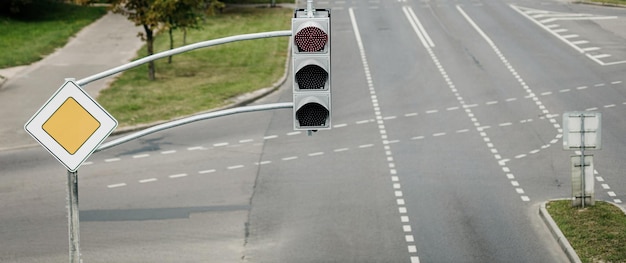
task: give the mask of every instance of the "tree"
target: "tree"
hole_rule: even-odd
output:
[[[144,29],[145,35],[141,34],[142,40],[146,41],[148,56],[154,54],[154,35],[157,30],[167,28],[169,33],[170,41],[170,49],[173,49],[173,37],[172,32],[174,29],[181,28],[186,31],[187,28],[199,28],[199,20],[204,14],[204,12],[212,12],[216,8],[223,8],[223,4],[217,0],[113,0],[113,11],[124,15],[137,25],[141,25]],[[148,73],[150,81],[155,79],[155,69],[154,62],[149,62],[148,67]],[[171,56],[168,61],[171,63]]]
[[[18,13],[25,7],[32,3],[32,0],[4,0],[0,2],[0,14],[6,14],[6,15]]]
[[[170,49],[174,48],[173,30],[178,29],[183,29],[183,45],[186,45],[186,37],[187,29],[196,29],[201,28],[200,21],[206,14],[213,14],[215,9],[221,9],[225,5],[217,0],[156,0],[154,7],[155,12],[162,14],[160,20],[164,23],[164,27],[168,29],[170,44]],[[167,61],[171,64],[172,57],[170,56]]]
[[[147,56],[154,54],[154,33],[159,27],[161,15],[153,9],[153,5],[156,0],[114,0],[112,10],[116,13],[122,14],[132,21],[138,26],[142,26],[144,28],[145,34],[140,34],[139,36],[146,41],[147,51]],[[153,61],[148,63],[148,76],[150,80],[155,80],[155,65]]]
[[[187,28],[199,28],[199,19],[202,15],[201,11],[205,0],[156,0],[153,9],[161,15],[160,20],[164,22],[164,27],[168,29],[170,49],[174,49],[173,29],[182,28],[185,33]],[[167,59],[169,64],[172,60],[172,55]]]

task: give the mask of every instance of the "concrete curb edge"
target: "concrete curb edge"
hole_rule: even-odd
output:
[[[570,244],[560,229],[556,224],[551,216],[548,212],[546,208],[546,204],[551,201],[564,200],[570,200],[568,199],[554,199],[541,203],[539,210],[539,214],[549,229],[551,233],[556,240],[560,247],[562,248],[566,255],[572,263],[582,263],[582,262],[571,245]]]

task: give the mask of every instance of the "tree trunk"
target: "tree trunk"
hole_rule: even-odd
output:
[[[154,42],[153,31],[149,26],[144,24],[143,26],[146,33],[146,40],[148,56],[152,55],[154,54],[154,50],[153,43]],[[155,80],[155,66],[154,61],[150,61],[148,64],[148,72],[149,80]]]
[[[171,27],[169,29],[170,50],[172,50],[174,48],[173,31]],[[172,56],[169,56],[168,59],[168,64],[171,64],[172,62]]]

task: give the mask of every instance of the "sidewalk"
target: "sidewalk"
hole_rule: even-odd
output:
[[[7,79],[0,78],[0,151],[37,145],[36,141],[25,132],[23,127],[28,120],[53,94],[64,82],[66,78],[80,79],[126,63],[135,57],[138,50],[142,47],[143,43],[136,34],[143,31],[142,27],[137,27],[123,16],[118,14],[108,13],[100,19],[83,29],[62,48],[40,61],[28,66],[5,69],[0,69],[0,74]],[[107,86],[113,77],[93,82],[83,87],[92,97],[96,97],[99,91]]]

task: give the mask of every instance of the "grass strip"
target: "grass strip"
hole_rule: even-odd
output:
[[[626,216],[623,211],[611,204],[604,202],[596,201],[596,205],[582,209],[571,206],[571,200],[550,201],[546,207],[550,214],[580,258],[582,262],[626,262]]]
[[[211,109],[227,104],[229,99],[254,90],[270,86],[284,74],[288,47],[288,37],[280,37],[257,40],[242,41],[196,50],[175,56],[171,65],[164,59],[156,61],[156,81],[149,81],[147,75],[147,64],[127,71],[114,81],[108,89],[103,90],[97,100],[118,120],[121,126],[133,125],[171,119]],[[288,8],[261,8],[238,7],[225,9],[223,13],[212,17],[208,17],[200,30],[187,30],[187,44],[235,35],[280,30],[289,30],[293,10]],[[155,53],[169,49],[169,37],[165,32],[155,38]],[[182,31],[176,30],[174,38],[178,46],[182,46]],[[145,47],[139,54],[147,54]]]
[[[583,0],[580,2],[589,2],[601,4],[606,5],[613,5],[622,6],[626,7],[626,0]]]
[[[69,39],[84,27],[106,14],[106,7],[93,7],[68,4],[57,1],[34,1],[19,13],[13,14],[4,13],[0,14],[0,51],[0,68],[5,68],[30,64],[39,60],[51,53],[57,48],[65,45]]]

